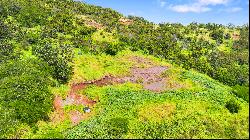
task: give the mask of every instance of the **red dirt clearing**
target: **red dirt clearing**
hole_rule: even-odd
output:
[[[84,89],[89,86],[91,85],[102,86],[111,85],[117,83],[126,83],[124,82],[140,83],[144,88],[145,89],[150,90],[156,92],[160,92],[166,90],[166,78],[162,78],[160,75],[166,70],[167,70],[167,67],[163,66],[152,66],[153,63],[150,61],[143,58],[138,57],[134,57],[133,60],[134,61],[139,64],[143,63],[148,65],[152,67],[146,68],[141,68],[135,67],[131,69],[131,76],[130,76],[119,78],[109,75],[102,78],[98,80],[94,80],[76,84],[71,85],[71,87],[70,91],[65,100],[63,100],[61,96],[56,96],[53,103],[55,110],[55,114],[56,114],[52,120],[53,121],[61,121],[65,119],[67,114],[67,113],[64,112],[64,106],[69,105],[82,105],[90,107],[90,108],[94,106],[98,101],[98,99],[94,100],[92,100],[87,97],[83,95],[77,94],[77,91]],[[90,114],[88,113],[82,113],[78,111],[71,111],[68,116],[71,120],[72,124],[77,124],[82,120],[86,119],[87,114]]]

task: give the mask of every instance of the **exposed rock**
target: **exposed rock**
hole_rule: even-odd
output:
[[[129,19],[122,17],[124,18],[120,18],[119,21],[121,24],[126,25],[131,25],[133,22],[134,21]]]

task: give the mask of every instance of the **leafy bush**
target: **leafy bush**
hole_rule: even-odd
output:
[[[220,81],[224,83],[225,84],[232,86],[239,84],[239,85],[243,85],[247,86],[249,83],[249,70],[247,56],[246,54],[243,58],[244,53],[240,53],[240,54],[235,52],[229,54],[221,52],[214,52],[210,54],[210,60],[209,60],[212,65],[213,69],[214,68],[210,74],[209,75],[215,79]],[[240,62],[239,62],[240,60],[242,64],[240,66]]]
[[[238,103],[234,100],[232,99],[226,103],[225,107],[232,113],[238,113],[241,108],[239,104],[240,103]]]
[[[0,21],[0,40],[7,38],[9,38],[11,33],[11,31],[7,25],[2,21],[2,18]]]
[[[233,87],[233,93],[237,96],[243,99],[248,102],[249,102],[249,87],[237,85]]]
[[[0,64],[5,62],[9,60],[13,60],[19,57],[19,54],[14,51],[14,46],[6,42],[0,41],[0,59],[1,57],[0,62]]]
[[[49,77],[48,73],[46,69],[48,69],[45,64],[40,62],[36,60],[23,60],[21,61],[11,61],[8,63],[0,66],[0,98],[1,100],[0,105],[6,109],[13,110],[13,114],[14,120],[18,120],[24,123],[32,124],[37,122],[39,120],[43,119],[47,119],[47,114],[52,108],[52,95],[47,87],[50,85]]]
[[[57,79],[60,83],[67,83],[73,73],[72,74],[73,69],[71,65],[69,64],[72,60],[73,56],[73,53],[71,47],[66,45],[62,45],[58,47],[56,47],[46,43],[44,46],[39,46],[33,47],[33,53],[40,58],[45,62],[52,68],[52,72],[53,78]]]
[[[234,49],[239,50],[237,51],[241,51],[245,49],[249,49],[249,25],[247,24],[244,25],[240,27],[242,28],[239,28],[240,32],[240,37],[238,41],[237,39],[234,43]]]
[[[8,109],[4,107],[3,106],[2,108],[0,104],[0,110],[1,115],[0,120],[0,139],[6,138],[10,137],[8,136],[14,133],[16,128],[20,125],[20,121],[19,121],[16,119],[15,118],[13,110],[12,110],[8,108]]]
[[[19,57],[20,54],[21,53],[16,50],[15,51],[16,47],[13,42],[14,39],[12,38],[16,37],[14,35],[18,30],[18,29],[15,24],[11,23],[11,19],[6,19],[6,23],[0,16],[0,64],[6,62],[6,61],[15,59]]]
[[[111,55],[115,55],[119,52],[125,49],[124,48],[124,47],[122,43],[116,44],[109,43],[104,49],[103,47],[104,52],[107,54]]]
[[[55,65],[53,65],[53,71],[54,69],[53,76],[53,77],[57,79],[60,83],[67,83],[68,81],[71,77],[73,73],[73,71],[72,73],[73,69],[72,66],[69,65],[67,61],[61,58],[58,58],[56,61]]]
[[[218,30],[213,30],[211,34],[210,35],[212,39],[218,41],[220,44],[224,42],[223,41],[224,34],[223,30],[217,29]]]
[[[108,134],[111,138],[120,138],[125,134],[128,132],[128,120],[123,118],[113,118],[109,120],[107,124],[109,125]]]

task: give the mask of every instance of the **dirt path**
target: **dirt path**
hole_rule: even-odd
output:
[[[71,85],[71,89],[65,100],[62,99],[62,97],[58,96],[55,97],[54,102],[55,113],[53,117],[52,116],[52,121],[60,121],[64,120],[67,116],[66,113],[63,108],[67,105],[80,105],[87,106],[91,109],[98,101],[98,99],[94,100],[89,99],[89,98],[83,95],[77,94],[77,91],[82,90],[91,85],[102,86],[111,85],[117,83],[121,83],[121,84],[126,82],[139,83],[145,88],[143,89],[150,90],[156,92],[160,92],[166,90],[165,84],[167,79],[160,76],[166,69],[167,71],[167,67],[161,66],[153,66],[151,61],[139,57],[135,57],[134,56],[133,61],[139,64],[142,63],[146,64],[150,66],[149,68],[144,68],[134,67],[131,69],[131,73],[130,76],[118,78],[110,75],[104,77],[98,80],[90,81],[85,82]],[[73,124],[77,124],[82,120],[86,119],[92,113],[82,113],[78,111],[71,111],[67,114]]]

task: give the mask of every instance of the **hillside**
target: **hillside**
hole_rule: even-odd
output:
[[[81,138],[208,138],[249,138],[249,44],[248,39],[249,25],[240,26],[222,25],[212,23],[204,24],[192,23],[186,26],[175,23],[154,24],[140,17],[126,17],[113,10],[70,0],[1,0],[0,5],[0,113],[4,115],[0,116],[0,138],[68,138],[72,139]]]

